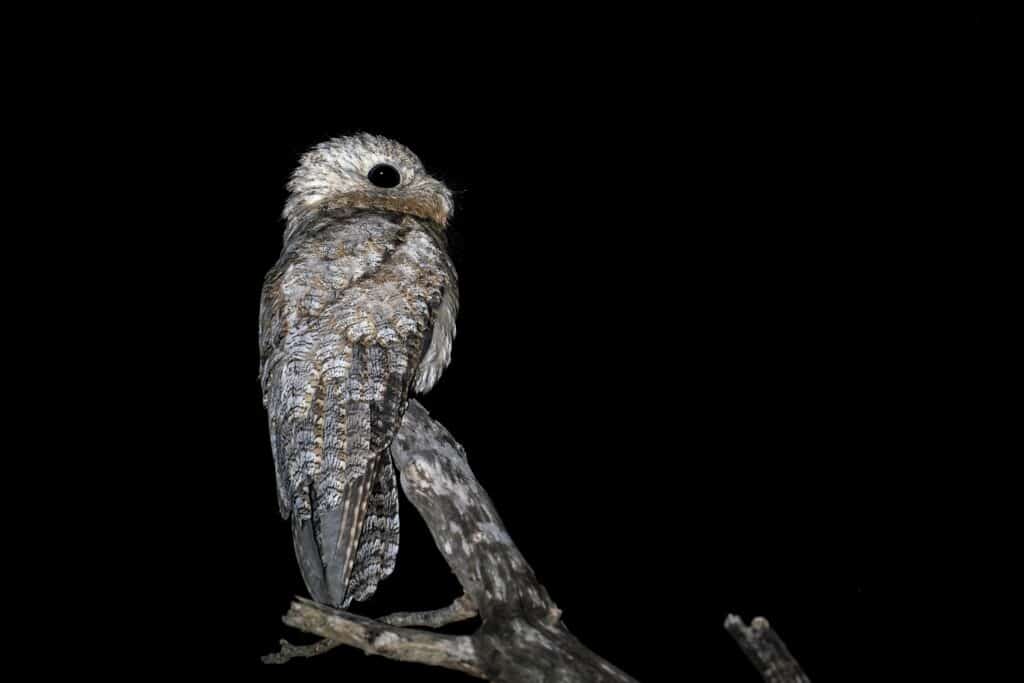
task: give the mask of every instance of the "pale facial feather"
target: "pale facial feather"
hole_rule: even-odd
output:
[[[402,213],[433,221],[441,226],[445,226],[453,208],[451,193],[444,184],[426,173],[421,162],[409,149],[389,139],[364,133],[353,136],[336,138],[317,145],[304,155],[288,184],[290,195],[286,203],[283,216],[290,225],[307,212],[321,207],[336,208],[374,209]],[[395,188],[381,188],[373,185],[367,177],[371,169],[380,164],[386,164],[396,168],[401,180]]]

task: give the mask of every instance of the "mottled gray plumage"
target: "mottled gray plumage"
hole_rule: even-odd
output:
[[[276,468],[280,510],[285,519],[291,516],[295,551],[307,587],[316,601],[340,607],[367,598],[393,569],[398,547],[398,494],[389,448],[407,407],[409,391],[426,392],[432,387],[449,362],[458,302],[455,270],[447,252],[444,229],[453,204],[446,186],[426,174],[419,160],[405,147],[383,138],[363,134],[323,142],[304,155],[288,186],[291,193],[285,207],[286,229],[281,257],[265,278],[260,311],[261,378]],[[382,163],[397,170],[398,185],[380,188],[367,176]]]

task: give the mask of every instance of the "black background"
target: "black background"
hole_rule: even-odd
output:
[[[194,285],[198,328],[223,330],[204,362],[222,375],[203,413],[214,412],[204,457],[218,480],[209,505],[227,505],[232,518],[206,548],[214,565],[232,568],[210,587],[237,592],[248,616],[235,658],[250,662],[288,634],[278,621],[293,594],[305,594],[291,551],[288,525],[278,518],[264,412],[258,395],[255,321],[261,279],[279,252],[284,181],[301,150],[330,135],[367,130],[402,140],[457,191],[457,210],[450,231],[463,294],[454,359],[441,384],[422,401],[460,440],[518,544],[582,641],[642,680],[653,680],[684,633],[702,669],[718,664],[723,678],[756,679],[721,627],[726,612],[770,617],[814,675],[841,659],[832,635],[823,639],[818,621],[840,613],[848,633],[876,618],[878,533],[889,485],[875,474],[896,452],[878,446],[901,411],[905,377],[890,377],[905,322],[886,291],[895,276],[878,244],[887,228],[857,221],[858,206],[834,207],[835,183],[859,182],[847,172],[825,179],[798,167],[848,148],[822,131],[824,150],[806,148],[788,114],[751,116],[758,100],[788,97],[776,89],[694,109],[667,97],[613,102],[611,96],[530,100],[521,95],[424,117],[417,101],[405,111],[349,110],[345,99],[328,99],[318,110],[247,126],[225,155],[245,159],[228,183],[211,182],[211,193],[236,197],[228,214],[197,241],[215,244],[219,259],[184,270]],[[457,587],[412,509],[406,504],[398,570],[364,612],[437,607],[456,596]],[[309,665],[409,677],[428,674],[349,650]],[[651,626],[666,611],[670,629]]]
[[[581,641],[640,680],[759,680],[721,625],[727,613],[767,617],[814,680],[866,680],[892,657],[917,653],[898,619],[929,579],[917,560],[957,515],[926,513],[920,498],[941,489],[933,444],[954,436],[938,409],[954,370],[938,371],[953,329],[943,312],[964,306],[964,292],[944,255],[960,238],[940,220],[922,217],[922,205],[940,215],[955,212],[965,197],[931,186],[934,170],[971,151],[972,140],[939,133],[932,106],[960,104],[974,93],[981,19],[967,14],[924,28],[871,18],[872,33],[829,16],[717,22],[708,36],[698,22],[679,32],[632,32],[628,46],[575,26],[587,49],[563,42],[559,29],[534,26],[495,46],[479,35],[443,56],[429,40],[412,51],[396,42],[345,44],[332,58],[303,61],[229,48],[197,52],[180,40],[149,68],[147,86],[109,86],[124,103],[102,129],[116,136],[118,183],[106,182],[105,196],[144,191],[115,240],[129,247],[92,286],[112,301],[108,331],[138,343],[116,361],[127,377],[114,388],[147,400],[135,423],[146,445],[125,474],[147,482],[125,523],[145,526],[127,545],[148,557],[126,580],[132,599],[151,604],[155,585],[174,638],[155,640],[147,664],[185,660],[235,668],[254,665],[284,637],[303,640],[279,622],[293,595],[305,593],[275,496],[272,462],[258,379],[257,316],[262,278],[279,254],[285,181],[304,149],[331,136],[370,130],[405,143],[455,191],[456,211],[449,230],[462,296],[452,365],[423,403],[460,441],[513,537]],[[372,615],[447,605],[459,589],[415,511],[403,500],[398,570],[358,612]],[[457,680],[461,676],[341,650],[294,667],[365,679]],[[903,48],[922,35],[950,51],[932,53]],[[113,51],[106,63],[125,65],[134,53]]]

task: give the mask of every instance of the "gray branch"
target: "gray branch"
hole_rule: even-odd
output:
[[[464,597],[448,608],[418,615],[402,613],[377,621],[297,598],[285,618],[285,624],[325,638],[325,642],[306,647],[328,649],[338,643],[354,646],[369,654],[450,668],[493,681],[629,682],[635,680],[584,646],[560,622],[561,613],[507,533],[487,493],[473,475],[460,444],[417,402],[411,400],[401,428],[392,445],[392,455],[399,472],[404,493],[427,523],[436,544],[463,587]],[[482,626],[470,636],[453,636],[402,627],[396,624],[438,625],[474,615],[479,614]]]
[[[449,606],[435,610],[420,612],[401,612],[381,617],[379,621],[386,625],[406,627],[415,626],[427,626],[436,628],[476,616],[476,611],[467,596],[461,596]],[[319,655],[348,643],[342,641],[352,639],[353,626],[344,631],[349,635],[341,635],[338,640],[328,637],[308,645],[295,645],[282,638],[278,652],[267,655],[262,658],[263,663],[282,664],[294,658],[307,658]],[[298,615],[308,608],[308,604],[297,602],[290,609]],[[361,641],[363,645],[356,645],[367,651],[373,651],[372,643]],[[344,621],[347,617],[347,612],[335,611],[333,615]],[[285,616],[286,624],[292,612]],[[357,617],[363,621],[368,621],[362,617]],[[374,654],[382,654],[373,650]]]
[[[264,664],[282,664],[296,658],[310,658],[327,652],[343,644],[342,642],[324,639],[308,645],[295,645],[282,638],[279,644],[280,648],[278,652],[266,655],[261,658]]]
[[[325,606],[304,598],[296,598],[284,618],[286,624],[302,631],[320,636],[325,640],[313,645],[329,649],[337,645],[346,645],[358,648],[367,654],[381,655],[397,660],[446,667],[479,677],[484,677],[470,636],[452,636],[414,629],[391,626],[382,622]]]
[[[455,600],[450,606],[435,610],[422,612],[404,612],[394,613],[381,618],[380,620],[389,625],[406,627],[417,626],[425,626],[433,628],[438,628],[448,624],[466,620],[477,616],[477,612],[471,601],[467,596],[463,595]]]
[[[789,652],[785,644],[769,625],[768,621],[761,617],[755,617],[748,628],[736,615],[728,615],[724,626],[757,669],[766,683],[810,683],[810,679],[805,674],[798,663]]]

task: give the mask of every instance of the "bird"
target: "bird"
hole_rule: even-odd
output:
[[[443,182],[427,173],[418,157],[400,143],[367,132],[322,141],[304,153],[287,183],[282,251],[263,281],[259,319],[260,377],[275,468],[279,509],[283,519],[290,519],[294,550],[305,585],[314,601],[337,608],[368,599],[395,567],[399,537],[398,489],[390,448],[413,392],[423,394],[434,386],[450,362],[458,305],[458,278],[447,245],[448,224],[454,208],[452,193]]]

